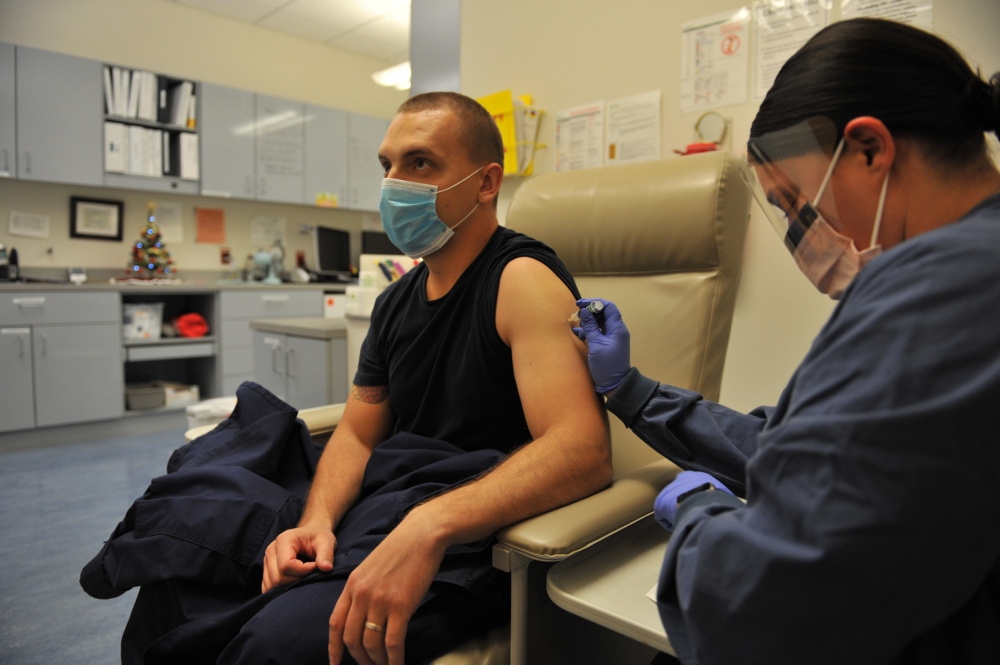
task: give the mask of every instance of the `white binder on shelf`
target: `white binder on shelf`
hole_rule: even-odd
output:
[[[173,96],[171,111],[171,124],[186,127],[190,103],[190,99],[193,93],[193,83],[189,81],[184,81],[173,88],[172,92]]]
[[[144,174],[145,154],[146,150],[145,135],[144,128],[137,126],[128,126],[128,145],[129,149],[128,154],[127,173],[133,175],[140,175]]]
[[[112,106],[109,113],[120,117],[122,105],[121,97],[122,91],[122,71],[120,67],[113,67],[111,75],[112,79]]]
[[[153,177],[158,177],[162,176],[163,150],[163,130],[147,130],[149,138],[148,145],[149,151],[147,157],[148,157],[146,175]]]
[[[112,173],[124,173],[126,169],[126,164],[128,152],[126,126],[120,123],[112,122],[104,122],[104,171]]]
[[[183,132],[179,134],[179,155],[176,156],[179,161],[179,174],[182,179],[191,180],[198,180],[200,176],[199,173],[199,150],[198,135],[193,133]]]
[[[128,105],[126,111],[126,117],[135,119],[138,115],[139,101],[142,93],[143,81],[142,72],[136,71],[132,73],[131,82],[128,99]]]

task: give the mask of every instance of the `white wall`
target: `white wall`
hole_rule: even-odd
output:
[[[653,90],[663,90],[662,154],[665,158],[695,139],[692,127],[700,113],[680,112],[681,26],[686,22],[745,6],[732,0],[704,0],[694,3],[658,0],[506,0],[502,2],[462,1],[461,91],[475,97],[510,88],[515,95],[532,94],[535,103],[550,112],[542,120],[540,142],[554,146],[554,112],[595,101],[614,99]],[[816,292],[798,270],[768,223],[755,213],[748,232],[743,278],[737,303],[722,390],[722,402],[742,411],[774,402],[832,308],[830,300]],[[958,46],[973,63],[990,73],[1000,70],[1000,44],[994,31],[1000,23],[1000,4],[995,0],[939,0],[934,7],[934,31]],[[733,119],[733,151],[742,152],[759,99],[717,110]],[[541,173],[554,170],[554,149],[536,152],[536,170]],[[502,192],[501,212],[519,183],[509,177]],[[834,2],[833,18],[839,17],[839,2]]]
[[[68,54],[105,62],[234,87],[390,119],[408,93],[376,86],[369,76],[387,63],[162,0],[0,0],[0,41]],[[305,250],[311,262],[312,250],[309,237],[298,234],[299,224],[320,224],[358,231],[364,226],[378,228],[377,214],[201,197],[39,183],[0,179],[0,243],[18,248],[19,259],[26,268],[64,268],[72,264],[90,268],[124,268],[129,255],[129,245],[145,225],[146,201],[173,202],[181,205],[185,242],[167,245],[182,276],[184,271],[221,270],[219,245],[194,243],[196,206],[225,209],[227,223],[227,246],[238,264],[255,248],[250,245],[249,220],[258,215],[287,219],[286,247],[292,259],[296,250]],[[125,203],[123,242],[69,239],[69,198],[72,194],[119,200]],[[8,235],[8,220],[11,210],[51,217],[51,237],[45,241]]]

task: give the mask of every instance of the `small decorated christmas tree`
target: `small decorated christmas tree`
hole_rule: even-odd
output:
[[[173,261],[162,240],[155,216],[155,203],[151,201],[147,205],[147,224],[140,237],[132,246],[131,260],[129,265],[130,273],[133,277],[171,277],[174,271],[172,267]]]

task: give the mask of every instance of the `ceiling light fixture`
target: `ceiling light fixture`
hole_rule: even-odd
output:
[[[411,70],[409,61],[407,61],[389,68],[373,73],[371,78],[378,84],[387,87],[393,87],[399,90],[406,90],[410,88],[410,84]]]

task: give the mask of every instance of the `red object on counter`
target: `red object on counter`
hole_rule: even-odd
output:
[[[685,151],[683,152],[675,150],[676,153],[682,155],[687,155],[713,151],[717,150],[717,144],[713,142],[698,142],[696,143],[688,144]]]

